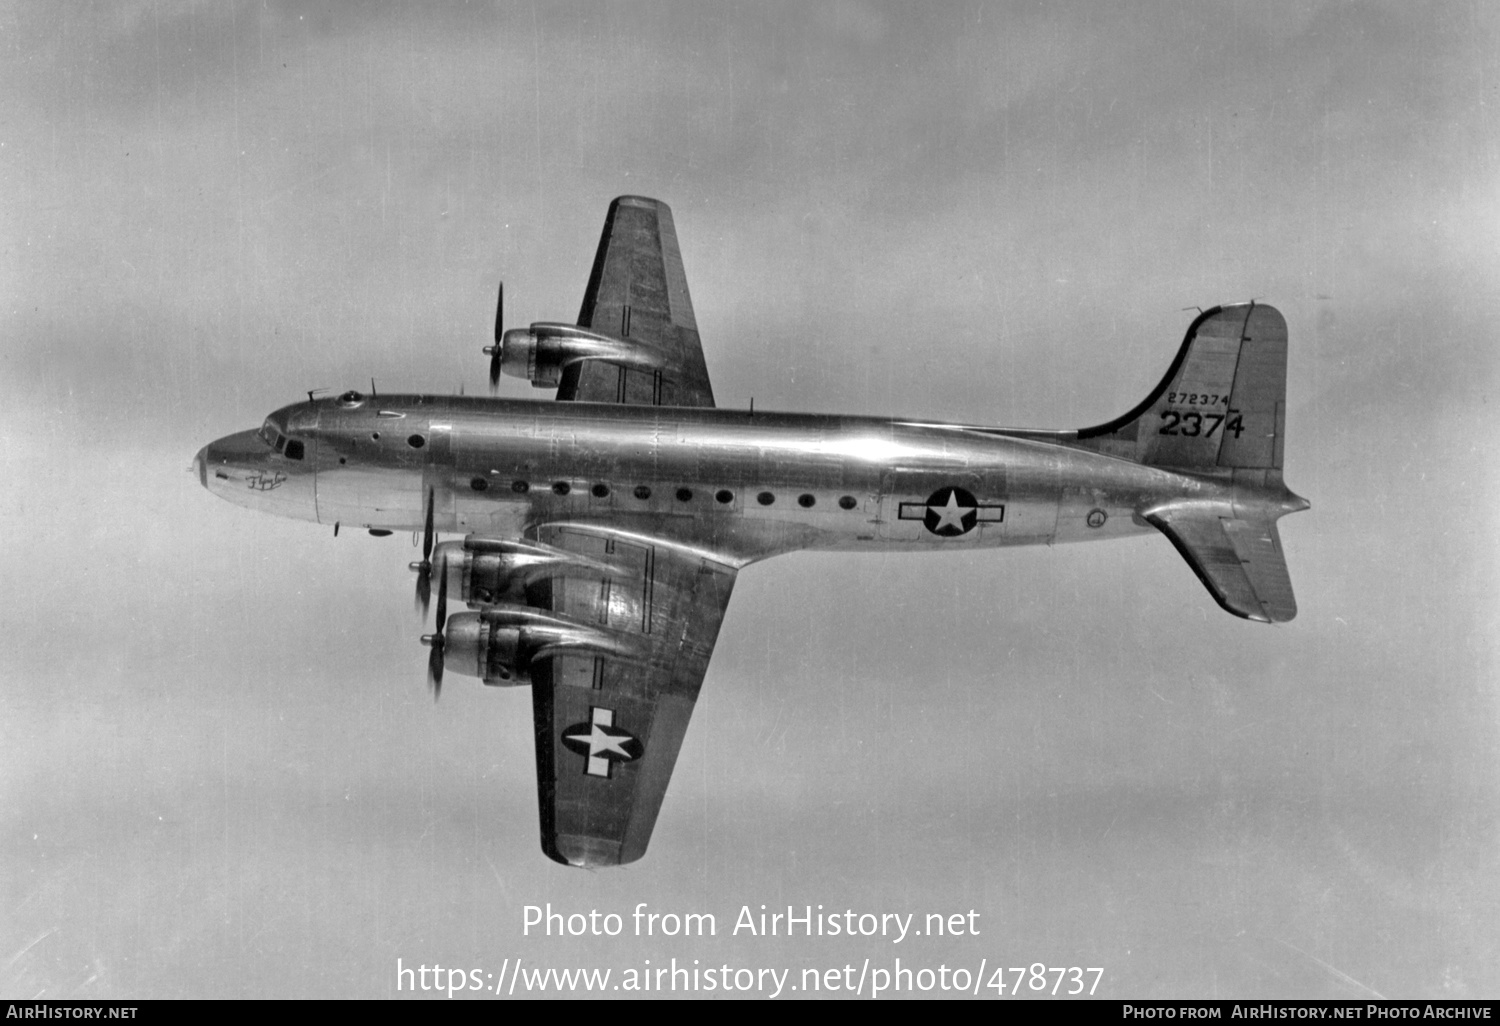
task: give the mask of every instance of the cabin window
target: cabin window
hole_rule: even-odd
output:
[[[471,489],[476,492],[482,492],[487,490],[489,485],[487,479],[480,477],[471,478],[470,485]]]
[[[814,506],[816,502],[815,497],[809,493],[805,493],[798,497],[798,504],[804,508],[810,508]]]
[[[770,506],[775,502],[775,498],[774,494],[768,491],[762,491],[757,496],[757,501],[763,506]]]
[[[679,501],[684,502],[691,501],[693,494],[692,490],[686,487],[680,487],[676,493],[676,497]]]
[[[845,495],[839,499],[839,506],[845,510],[852,510],[856,508],[857,504],[857,500],[852,496]]]
[[[639,500],[648,500],[651,496],[652,492],[649,486],[643,485],[639,485],[634,488],[633,495]]]
[[[602,499],[606,497],[610,494],[610,490],[608,486],[602,483],[596,483],[591,490],[594,497]]]
[[[413,434],[407,438],[407,444],[414,449],[421,449],[425,444],[425,438],[419,434]]]
[[[570,484],[565,481],[557,481],[552,486],[552,491],[559,496],[565,496],[569,494],[571,490]]]
[[[729,504],[733,502],[734,496],[733,491],[726,489],[722,489],[715,493],[715,500],[721,504]]]
[[[517,494],[526,494],[529,490],[529,483],[523,480],[514,480],[511,486],[512,491]]]

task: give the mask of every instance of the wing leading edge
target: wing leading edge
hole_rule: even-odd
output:
[[[556,577],[543,589],[543,606],[571,618],[635,635],[646,655],[634,661],[582,654],[562,654],[542,663],[532,677],[542,850],[556,861],[577,866],[619,865],[644,855],[710,659],[736,575],[734,568],[660,541],[570,525],[544,525],[535,532],[536,540],[614,565],[620,571],[607,579]]]
[[[644,197],[621,196],[610,205],[577,324],[610,335],[647,341],[666,353],[668,371],[651,372],[592,360],[575,364],[565,371],[556,397],[560,400],[648,405],[713,407],[714,399],[702,351],[671,211],[665,203]]]

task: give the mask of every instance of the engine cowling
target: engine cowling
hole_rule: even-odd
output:
[[[452,672],[480,678],[484,683],[495,686],[517,686],[530,684],[529,661],[521,658],[520,627],[500,629],[477,613],[458,613],[447,618],[444,634],[443,660],[446,669]]]
[[[458,613],[447,618],[444,634],[443,659],[445,668],[455,673],[478,677],[486,684],[494,686],[530,685],[533,668],[539,663],[562,655],[575,654],[606,657],[627,662],[643,662],[649,653],[642,637],[588,624],[552,613],[523,606],[499,605],[480,612]]]
[[[503,374],[528,379],[536,388],[557,387],[567,367],[583,361],[598,360],[631,368],[658,371],[666,370],[668,363],[665,355],[655,346],[642,340],[622,338],[571,325],[537,322],[526,328],[511,329],[503,334],[500,344],[500,369]],[[486,354],[493,355],[495,347],[485,347]]]
[[[609,563],[554,547],[530,542],[490,539],[471,536],[460,542],[442,542],[434,549],[433,564],[449,575],[448,583],[462,601],[473,608],[505,603],[525,604],[525,589],[544,578],[564,576],[623,576],[626,571]]]

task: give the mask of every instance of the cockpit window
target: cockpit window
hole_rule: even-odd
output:
[[[289,438],[281,432],[272,420],[268,419],[263,424],[257,435],[260,440],[276,452],[282,454],[291,459],[300,460],[304,458],[304,441]]]

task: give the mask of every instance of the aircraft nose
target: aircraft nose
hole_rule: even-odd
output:
[[[214,440],[195,455],[192,468],[198,471],[200,481],[209,492],[235,504],[262,511],[317,522],[315,460],[316,449],[309,451],[299,439],[296,454],[280,453],[267,444],[257,431],[243,431]]]

